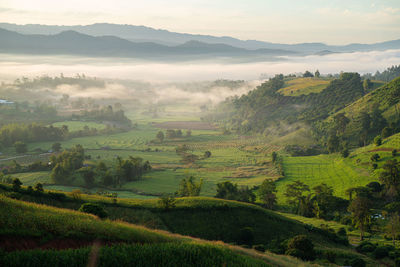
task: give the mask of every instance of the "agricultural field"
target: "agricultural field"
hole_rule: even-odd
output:
[[[330,155],[324,155],[301,157],[283,157],[283,168],[285,173],[285,177],[277,182],[278,198],[278,202],[282,204],[285,202],[285,198],[284,194],[286,185],[296,180],[300,180],[309,186],[311,189],[319,184],[324,183],[334,188],[334,194],[340,197],[347,198],[345,192],[349,187],[363,186],[372,181],[376,181],[377,179],[361,166],[354,165],[354,159],[352,158],[343,159],[339,154],[332,154]]]
[[[287,96],[292,96],[307,95],[311,93],[318,93],[320,92],[327,87],[330,82],[330,79],[322,78],[306,77],[304,78],[297,78],[286,81],[285,84],[286,86],[279,90],[280,93]]]

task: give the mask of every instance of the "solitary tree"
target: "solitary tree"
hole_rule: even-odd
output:
[[[165,137],[163,132],[161,131],[159,131],[156,136],[156,137],[159,141],[160,142],[162,143],[164,139],[164,137]]]
[[[271,179],[265,179],[261,185],[260,186],[258,192],[259,197],[261,201],[267,208],[272,209],[273,209],[276,203],[276,191],[277,193],[275,182]]]
[[[201,178],[199,182],[196,182],[196,179],[192,176],[188,177],[190,178],[185,178],[181,180],[177,194],[180,196],[184,197],[195,196],[199,196],[200,194],[203,182],[203,178],[202,180]]]
[[[397,196],[398,196],[400,189],[400,165],[397,161],[396,159],[392,160],[388,160],[383,166],[383,173],[382,171],[379,178],[381,182],[385,184],[386,195],[391,199],[393,199]]]
[[[320,77],[320,73],[319,70],[316,70],[315,73],[315,77],[318,78]]]
[[[209,151],[205,151],[204,156],[204,158],[210,158],[211,156],[211,152]]]
[[[371,203],[369,199],[365,197],[359,197],[359,196],[353,200],[350,204],[348,208],[349,212],[353,213],[351,215],[353,223],[360,229],[360,240],[362,241],[364,238],[364,233],[371,221]]]
[[[14,191],[19,191],[20,187],[21,189],[22,182],[17,178],[13,179],[13,181],[12,186]]]
[[[379,135],[375,137],[374,139],[374,143],[377,147],[378,146],[382,145],[382,139],[380,135]]]
[[[54,143],[52,146],[52,150],[56,152],[59,152],[61,149],[61,143],[57,142],[58,143]]]

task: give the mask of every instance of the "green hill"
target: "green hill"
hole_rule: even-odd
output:
[[[0,196],[0,215],[1,237],[0,247],[11,252],[0,251],[0,265],[5,266],[41,266],[45,263],[52,266],[85,266],[94,259],[98,266],[127,265],[144,266],[267,266],[308,266],[307,264],[289,257],[276,255],[269,253],[262,254],[241,248],[177,235],[172,235],[166,232],[150,230],[140,226],[107,220],[101,220],[94,216],[74,211],[29,203]],[[43,250],[55,248],[59,250]]]

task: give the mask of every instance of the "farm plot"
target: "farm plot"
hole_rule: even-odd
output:
[[[278,203],[285,203],[285,198],[284,194],[286,187],[286,185],[296,180],[299,180],[308,185],[311,189],[319,184],[324,183],[334,188],[334,194],[338,196],[347,198],[345,192],[349,187],[364,186],[368,183],[377,179],[364,173],[365,174],[359,172],[352,163],[352,159],[344,159],[335,154],[336,155],[324,155],[304,157],[284,157],[283,164],[285,177],[277,182],[278,198]]]

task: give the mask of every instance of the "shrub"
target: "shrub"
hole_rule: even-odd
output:
[[[44,190],[43,189],[43,185],[41,183],[37,183],[34,188],[37,192],[43,192]]]
[[[374,140],[374,144],[378,146],[380,146],[382,143],[382,139],[380,135],[379,135],[375,137]]]
[[[84,203],[79,209],[79,211],[92,214],[97,216],[100,218],[105,218],[109,215],[107,213],[102,206],[99,205],[94,203]]]
[[[258,251],[265,252],[266,249],[264,245],[262,244],[257,244],[259,245],[254,245],[253,248],[254,249]]]
[[[311,240],[306,237],[308,236],[303,235],[299,235],[289,240],[287,249],[286,254],[300,258],[304,260],[314,260],[315,258],[315,253],[314,246],[311,241]]]
[[[158,207],[159,207],[165,210],[169,210],[175,207],[176,205],[176,200],[174,196],[168,195],[165,195],[161,196],[158,202]]]
[[[341,151],[341,154],[343,158],[347,158],[349,155],[350,154],[348,149],[345,149]]]
[[[21,187],[22,183],[18,178],[14,178],[16,179],[13,179],[13,184],[12,184],[14,192],[15,191],[19,191]]]
[[[354,258],[356,259],[352,259],[350,262],[350,265],[353,267],[364,267],[366,266],[366,262],[363,259],[359,258]]]
[[[366,241],[364,241],[360,243],[356,248],[357,251],[360,252],[365,253],[369,252],[373,252],[375,250],[376,246],[377,245],[371,244],[373,243]]]
[[[392,151],[392,156],[395,157],[397,156],[397,151],[398,150],[394,149]]]
[[[389,256],[389,252],[393,250],[394,248],[391,246],[377,246],[374,252],[374,256],[376,259],[380,259]]]

